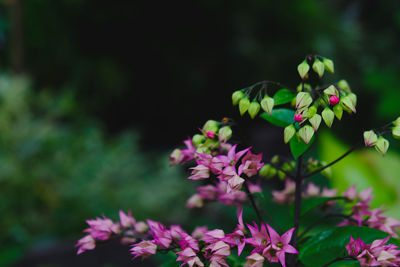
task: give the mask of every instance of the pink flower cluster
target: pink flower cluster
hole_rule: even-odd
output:
[[[246,177],[251,177],[257,174],[260,168],[265,164],[261,162],[262,154],[257,155],[250,152],[249,148],[236,152],[237,146],[226,143],[219,151],[214,151],[214,154],[196,152],[191,140],[189,139],[184,142],[187,148],[182,150],[180,159],[174,156],[176,149],[171,156],[171,161],[174,165],[195,159],[196,167],[190,168],[192,171],[188,179],[193,180],[209,180],[210,184],[203,186],[197,187],[198,192],[189,199],[187,203],[187,208],[197,208],[202,207],[205,201],[215,200],[228,205],[240,204],[246,199],[246,195],[241,189]],[[261,188],[258,185],[250,184],[249,189],[254,192],[260,192]]]
[[[284,204],[286,203],[290,204],[294,202],[295,186],[296,188],[295,182],[289,179],[285,179],[285,186],[283,190],[277,191],[272,191],[273,199],[273,201],[280,204]],[[303,198],[318,197],[332,197],[336,196],[338,190],[334,189],[329,189],[325,187],[321,190],[320,187],[319,187],[314,184],[310,182],[307,186],[302,195]]]
[[[400,266],[400,251],[396,245],[391,244],[385,245],[389,241],[390,235],[386,238],[373,241],[372,244],[365,244],[359,237],[356,241],[351,235],[350,242],[346,245],[346,249],[349,255],[356,258],[359,262],[361,266]]]
[[[352,225],[357,225],[359,226],[364,225],[369,227],[378,229],[398,238],[397,230],[400,226],[400,221],[393,218],[382,215],[384,212],[384,210],[378,208],[370,210],[370,203],[373,198],[371,194],[372,188],[367,189],[358,193],[356,191],[356,186],[351,187],[342,194],[343,198],[344,196],[349,201],[355,202],[351,209],[352,211],[350,218],[346,220],[339,224],[339,226]]]
[[[120,235],[124,233],[122,237],[121,241],[125,243],[133,242],[136,240],[135,235],[140,235],[146,232],[148,227],[144,222],[137,222],[131,215],[131,210],[126,215],[123,211],[119,211],[120,221],[115,223],[110,219],[103,216],[103,218],[97,218],[93,220],[88,220],[86,221],[89,227],[82,232],[89,233],[77,242],[76,247],[79,247],[77,254],[80,254],[87,250],[93,250],[96,245],[96,241],[104,241],[109,239],[116,235]]]

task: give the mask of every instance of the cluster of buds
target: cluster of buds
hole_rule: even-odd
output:
[[[287,177],[286,173],[289,173],[293,171],[295,167],[296,163],[294,160],[286,161],[281,160],[279,156],[277,155],[276,155],[271,158],[270,163],[266,164],[260,169],[259,174],[262,178],[270,179],[276,176],[283,180]]]
[[[390,236],[384,239],[379,239],[372,242],[372,244],[366,244],[359,238],[355,240],[351,235],[350,242],[346,245],[346,249],[349,255],[357,259],[361,266],[400,266],[400,251],[397,246],[392,244],[386,245],[390,238]]]
[[[300,76],[303,80],[307,80],[309,77],[310,64],[312,64],[312,68],[315,73],[317,73],[320,78],[324,75],[324,70],[330,71],[328,72],[334,73],[334,65],[333,61],[327,58],[322,57],[314,55],[315,56],[307,56],[302,63],[299,64],[297,68],[298,72]]]
[[[213,120],[208,120],[200,130],[201,134],[196,134],[191,138],[184,141],[186,148],[182,149],[176,149],[171,153],[170,158],[170,166],[178,165],[183,163],[192,161],[195,157],[196,153],[219,153],[227,150],[231,147],[227,142],[232,136],[232,130],[228,123],[228,119],[225,118],[220,122]]]
[[[394,237],[398,238],[398,232],[397,230],[400,226],[400,221],[393,218],[382,215],[385,211],[379,208],[370,210],[370,203],[373,198],[371,194],[372,188],[367,189],[363,191],[356,193],[356,186],[352,186],[341,195],[346,198],[348,202],[351,202],[351,214],[349,218],[339,224],[339,226],[353,225],[362,226],[369,226],[367,227],[378,229],[387,233]]]
[[[365,146],[369,147],[374,146],[377,151],[383,156],[385,155],[389,147],[389,141],[382,136],[378,136],[373,130],[368,130],[370,131],[365,131],[363,134]]]
[[[272,191],[273,198],[272,200],[277,203],[282,204],[293,204],[295,197],[295,190],[296,186],[295,182],[289,179],[285,179],[285,186],[282,190],[278,190]],[[306,189],[302,193],[302,198],[321,197],[334,197],[337,193],[337,189],[328,189],[327,187],[321,188],[310,182],[308,182]],[[326,204],[332,204],[332,201]]]

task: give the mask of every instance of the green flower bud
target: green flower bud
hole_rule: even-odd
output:
[[[316,106],[312,106],[308,108],[307,116],[308,118],[312,118],[317,112],[317,108]]]
[[[251,118],[254,119],[257,114],[259,113],[260,109],[260,104],[256,101],[252,101],[248,109],[248,112]]]
[[[322,117],[326,125],[330,128],[332,125],[334,120],[334,116],[335,116],[333,111],[330,108],[326,107],[322,112]]]
[[[337,84],[338,87],[343,90],[348,92],[352,91],[350,89],[350,87],[346,80],[340,80]]]
[[[203,129],[203,131],[207,133],[207,132],[211,132],[215,133],[217,132],[219,127],[219,123],[217,121],[213,120],[209,120],[204,124]]]
[[[286,174],[284,172],[280,171],[276,172],[278,173],[278,177],[282,180],[286,178]]]
[[[261,102],[261,108],[270,115],[271,115],[272,110],[274,106],[274,99],[270,97],[266,96],[265,96]]]
[[[324,93],[329,96],[335,95],[337,94],[337,90],[336,90],[335,86],[331,85],[326,89],[325,88]]]
[[[277,155],[273,156],[271,159],[271,163],[276,164],[278,164],[280,160],[279,156]]]
[[[294,126],[292,125],[287,126],[284,130],[284,142],[287,143],[292,139],[296,132],[296,130]]]
[[[365,131],[363,134],[365,145],[366,146],[371,146],[375,145],[376,141],[377,143],[378,138],[376,134],[375,135],[374,131],[370,130],[371,131]]]
[[[235,91],[232,95],[232,102],[234,106],[238,104],[241,99],[245,96],[244,92],[242,90],[239,90]]]
[[[394,126],[400,126],[400,117],[398,117],[393,123]]]
[[[354,97],[350,97],[350,95],[348,95],[346,96],[341,99],[341,104],[342,102],[343,107],[349,110],[351,110],[351,112],[356,113],[355,105],[353,101],[354,99]],[[354,93],[353,95],[355,96]]]
[[[348,96],[353,104],[355,107],[357,103],[357,97],[354,93],[350,93]]]
[[[298,65],[297,69],[299,74],[302,79],[304,79],[306,76],[310,68],[307,62],[306,61],[305,59],[303,62]]]
[[[312,102],[312,98],[310,94],[311,93],[305,92],[299,92],[296,97],[296,109],[303,109],[309,107]]]
[[[318,114],[316,114],[310,119],[309,120],[310,123],[314,129],[314,131],[317,131],[320,125],[322,119],[320,115]]]
[[[250,101],[249,101],[248,97],[244,97],[246,98],[242,98],[239,102],[239,110],[241,115],[243,116],[246,112],[248,109],[250,105]]]
[[[192,141],[194,145],[194,146],[198,147],[197,146],[205,142],[206,139],[205,139],[204,135],[197,134],[193,136]]]
[[[299,135],[303,141],[307,144],[309,143],[314,134],[314,129],[309,125],[304,125],[299,131]]]
[[[392,134],[395,139],[400,139],[400,126],[396,126],[392,128]]]
[[[387,140],[381,136],[380,136],[376,142],[375,145],[376,150],[383,155],[384,157],[388,149],[389,145],[389,144],[388,140]]]
[[[341,120],[343,112],[343,109],[341,105],[334,105],[333,107],[333,111],[336,117],[340,120]]]
[[[230,126],[225,126],[221,128],[220,129],[218,133],[219,135],[219,140],[221,141],[225,141],[225,142],[232,137],[232,130]]]
[[[259,175],[268,179],[273,177],[277,174],[277,170],[270,164],[266,164],[260,169],[259,174]]]
[[[283,171],[288,172],[294,171],[293,170],[292,164],[291,166],[289,163],[285,162],[281,167]]]
[[[318,74],[319,77],[322,77],[324,72],[324,65],[319,59],[315,59],[312,67],[314,71]]]
[[[334,73],[334,65],[333,61],[327,58],[323,58],[323,63],[326,70],[332,73]]]

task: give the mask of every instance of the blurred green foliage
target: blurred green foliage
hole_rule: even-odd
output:
[[[183,183],[181,168],[168,168],[168,156],[164,153],[154,153],[143,151],[139,148],[139,135],[131,131],[112,137],[105,136],[102,129],[99,125],[80,114],[73,102],[74,96],[69,93],[63,93],[55,97],[43,90],[39,95],[31,91],[28,78],[0,75],[0,212],[2,216],[0,223],[0,251],[15,246],[23,248],[35,243],[52,242],[61,237],[78,237],[85,226],[85,219],[92,218],[104,214],[116,219],[118,209],[133,209],[134,216],[142,220],[148,217],[154,219],[169,218],[177,222],[182,222],[187,214],[184,207],[186,199],[192,190],[188,190],[189,183]]]

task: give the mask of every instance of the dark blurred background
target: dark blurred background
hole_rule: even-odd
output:
[[[76,257],[73,246],[85,225],[84,219],[104,215],[117,219],[117,210],[132,208],[134,216],[141,220],[149,217],[168,223],[182,223],[191,230],[196,222],[218,227],[234,213],[234,209],[222,210],[215,205],[202,211],[186,211],[184,202],[192,193],[196,183],[184,181],[184,169],[168,167],[168,153],[210,118],[217,119],[227,116],[236,120],[234,140],[243,139],[268,158],[274,154],[288,152],[282,141],[281,131],[258,119],[241,118],[231,103],[231,92],[264,79],[280,82],[294,89],[299,82],[296,68],[306,54],[320,54],[335,61],[336,76],[326,75],[328,81],[346,79],[359,98],[357,115],[351,117],[346,115],[341,123],[334,122],[333,131],[321,133],[310,154],[328,161],[335,158],[360,136],[360,130],[383,125],[399,116],[400,80],[400,1],[344,0],[217,1],[213,0],[192,1],[2,0],[0,7],[0,196],[0,265],[33,266],[131,266],[128,248],[115,244]],[[355,183],[362,189],[372,185],[376,196],[375,206],[386,205],[390,215],[400,218],[398,174],[400,170],[399,144],[390,139],[391,147],[384,161],[372,150],[359,151],[333,169],[332,185],[342,190]]]

